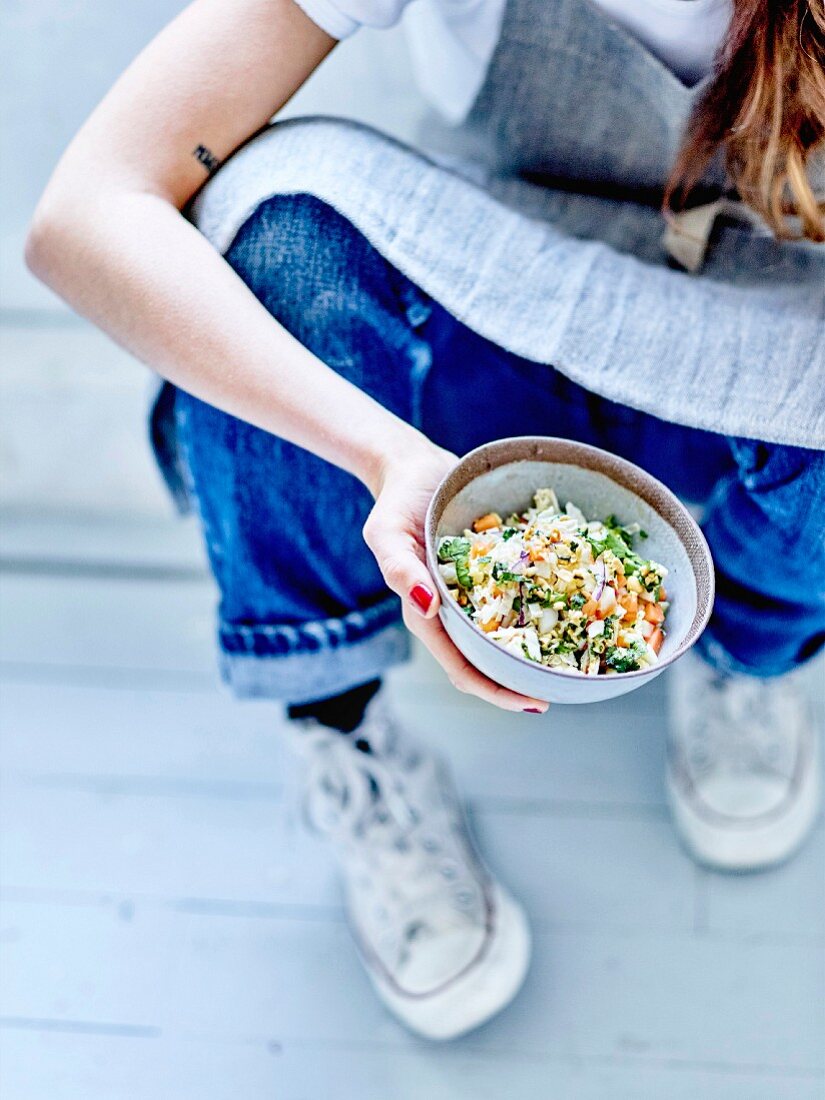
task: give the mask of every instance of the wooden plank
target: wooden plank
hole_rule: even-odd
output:
[[[0,641],[0,662],[39,666],[69,672],[77,666],[104,669],[125,669],[134,673],[158,671],[207,675],[215,682],[214,611],[216,596],[213,584],[207,579],[175,584],[153,581],[2,575],[0,579],[0,601],[4,626]]]
[[[128,669],[112,683],[109,669],[99,682],[61,683],[67,670],[53,667],[55,673],[33,683],[8,679],[0,685],[2,716],[1,766],[37,775],[167,775],[189,780],[223,777],[254,781],[275,776],[283,765],[281,708],[269,702],[233,702],[226,691],[209,686],[209,676],[195,681],[200,690],[175,690],[180,674],[170,673],[163,691],[150,671],[147,686],[134,687],[141,674]],[[557,708],[547,719],[501,713],[483,705],[443,704],[417,689],[412,700],[401,692],[406,670],[395,673],[389,689],[397,712],[411,734],[450,758],[461,788],[471,799],[504,808],[528,804],[554,812],[599,812],[663,817],[664,742],[658,718],[644,714],[607,729],[599,711],[589,722],[591,708]]]
[[[194,517],[183,518],[172,514],[154,519],[125,516],[116,522],[104,516],[92,514],[80,520],[69,517],[6,510],[0,530],[0,562],[5,569],[9,561],[40,568],[50,566],[59,573],[72,565],[87,572],[100,565],[102,573],[115,567],[151,568],[173,572],[204,573],[207,568],[198,522]]]
[[[378,1005],[359,966],[345,927],[332,922],[194,915],[138,905],[125,912],[117,905],[77,907],[33,903],[6,904],[2,921],[6,940],[2,1014],[18,1018],[159,1027],[165,1035],[220,1036],[224,1040],[376,1044],[410,1042],[400,1027]],[[536,936],[534,964],[523,993],[507,1012],[461,1044],[466,1051],[572,1059],[622,1058],[646,1064],[701,1063],[742,1071],[817,1073],[823,1069],[822,951],[809,945],[756,943],[687,935],[594,935],[553,932]]]
[[[94,895],[144,895],[172,899],[220,900],[251,911],[263,905],[339,908],[339,898],[332,854],[303,828],[296,799],[284,796],[280,784],[224,782],[196,783],[160,779],[124,781],[102,778],[86,789],[6,781],[3,788],[0,856],[6,889]],[[524,903],[535,922],[560,927],[630,930],[691,930],[694,921],[695,877],[693,863],[681,852],[668,823],[513,814],[492,809],[474,813],[475,830],[490,864]]]
[[[650,1065],[631,1060],[567,1060],[546,1058],[522,1059],[465,1050],[461,1044],[442,1046],[408,1041],[395,1048],[350,1047],[334,1043],[261,1041],[232,1042],[225,1039],[141,1038],[19,1027],[0,1028],[3,1085],[15,1100],[88,1100],[178,1100],[191,1096],[203,1100],[269,1100],[459,1100],[546,1100],[551,1096],[572,1100],[637,1100],[644,1096],[674,1100],[778,1100],[822,1100],[822,1077],[684,1064]]]
[[[28,776],[82,781],[100,778],[172,781],[179,778],[182,785],[214,782],[260,784],[279,784],[290,757],[285,748],[280,707],[268,701],[237,702],[223,689],[181,690],[156,690],[55,683],[6,682],[0,685],[0,709],[2,716],[0,743],[0,769]]]
[[[724,875],[703,871],[701,888],[703,896],[704,926],[708,931],[735,935],[739,937],[758,937],[782,935],[818,937],[825,941],[825,826],[821,821],[801,851],[782,866],[765,873],[749,875]]]

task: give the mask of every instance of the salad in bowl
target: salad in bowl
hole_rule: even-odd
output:
[[[424,526],[426,561],[440,597],[439,617],[446,633],[468,662],[491,680],[528,697],[560,703],[591,703],[615,698],[648,684],[697,642],[711,615],[714,592],[713,564],[706,541],[688,509],[653,475],[619,456],[581,442],[546,436],[521,436],[488,442],[465,455],[445,476],[431,499]]]
[[[578,505],[568,501],[562,506],[553,488],[542,488],[534,493],[532,506],[504,518],[495,511],[480,516],[460,535],[440,537],[437,550],[439,573],[459,608],[493,641],[512,654],[559,671],[590,676],[623,674],[656,665],[665,636],[668,604],[665,566],[640,554],[636,546],[648,537],[638,523],[623,525],[613,514],[601,520],[588,520]]]

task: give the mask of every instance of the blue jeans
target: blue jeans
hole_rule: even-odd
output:
[[[549,434],[589,442],[628,458],[652,472],[683,498],[705,505],[704,529],[717,569],[717,600],[711,623],[700,644],[703,654],[719,667],[764,676],[783,674],[814,654],[825,640],[825,453],[721,436],[672,424],[606,400],[575,385],[553,369],[509,354],[465,327],[384,260],[348,221],[317,199],[300,195],[274,198],[261,205],[244,225],[225,258],[258,298],[285,327],[333,369],[441,445],[460,454],[488,440],[508,435]],[[372,504],[368,491],[351,476],[303,450],[167,386],[155,412],[154,433],[157,454],[177,494],[176,469],[201,517],[212,568],[221,592],[219,632],[223,675],[239,696],[270,696],[298,703],[334,694],[373,678],[406,656],[409,647],[398,600],[389,593],[360,532]],[[175,426],[172,434],[160,424],[164,410]]]

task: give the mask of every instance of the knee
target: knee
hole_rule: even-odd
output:
[[[328,204],[310,194],[276,195],[262,203],[242,226],[224,258],[268,309],[283,321],[282,313],[293,310],[297,302],[303,310],[320,301],[329,310],[355,272],[364,270],[363,259],[370,246],[352,224]]]
[[[429,352],[417,331],[429,313],[429,300],[382,256],[353,224],[326,203],[308,194],[276,196],[261,204],[240,231],[225,258],[270,313],[305,346],[332,369],[405,419],[418,418],[418,395],[430,361]]]
[[[825,508],[825,452],[751,440],[731,439],[731,448],[737,465],[739,482],[748,495],[773,521],[786,527],[789,538],[805,536],[816,528],[821,532],[821,517]]]
[[[780,487],[801,479],[810,481],[811,485],[822,484],[825,479],[825,452],[749,439],[731,439],[730,445],[738,470],[740,479],[747,489],[753,491],[762,491]]]

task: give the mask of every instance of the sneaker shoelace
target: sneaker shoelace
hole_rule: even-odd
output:
[[[298,748],[308,767],[304,812],[311,829],[330,838],[346,868],[351,888],[371,891],[371,916],[383,930],[382,946],[386,950],[399,951],[398,934],[408,939],[425,934],[437,918],[439,928],[465,926],[483,919],[484,894],[480,886],[481,872],[463,840],[463,826],[448,800],[431,794],[439,778],[431,761],[422,756],[399,751],[396,735],[388,718],[371,721],[369,715],[354,738],[319,726],[305,727],[296,738]]]

